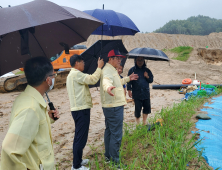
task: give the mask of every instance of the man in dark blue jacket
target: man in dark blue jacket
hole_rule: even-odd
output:
[[[131,75],[134,71],[134,74],[138,74],[139,77],[138,80],[127,83],[128,96],[134,99],[135,107],[135,115],[137,124],[141,123],[140,122],[141,111],[143,107],[143,124],[146,125],[147,123],[147,117],[150,112],[151,114],[151,110],[150,95],[149,84],[153,82],[153,75],[151,71],[146,67],[145,61],[143,57],[137,57],[135,60],[135,66],[130,69],[128,73],[128,75]]]

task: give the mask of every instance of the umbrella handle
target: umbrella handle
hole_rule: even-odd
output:
[[[56,110],[52,102],[49,102],[48,104],[50,108],[50,110]],[[56,120],[59,118],[55,117],[54,118],[54,113],[52,113],[53,119]]]

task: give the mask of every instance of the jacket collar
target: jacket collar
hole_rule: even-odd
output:
[[[111,68],[116,71],[118,71],[114,68],[116,67],[114,67],[110,64],[107,62],[106,65],[107,66]]]
[[[76,71],[78,69],[72,68],[71,67],[71,71]]]
[[[36,89],[29,85],[28,84],[24,92],[28,95],[36,99],[37,102],[41,104],[44,108],[47,108],[47,105],[43,97]]]
[[[81,72],[77,69],[73,68],[72,68],[71,69],[72,72],[77,71]]]

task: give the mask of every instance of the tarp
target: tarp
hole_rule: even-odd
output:
[[[185,98],[188,99],[192,96],[195,96],[202,97],[204,94],[209,95],[213,93],[217,94],[216,93],[215,91],[215,87],[213,88],[209,88],[201,87],[201,91],[199,86],[198,89],[197,89],[192,92],[187,93],[185,94]]]
[[[220,169],[222,169],[222,119],[222,96],[211,99],[213,100],[211,104],[207,103],[203,106],[207,106],[210,108],[204,108],[200,110],[208,113],[207,115],[212,118],[209,120],[199,120],[196,124],[196,128],[200,130],[198,132],[200,135],[200,139],[203,139],[199,145],[197,146],[197,150],[201,151],[204,147],[204,153],[203,151],[202,156],[206,159],[207,163],[215,169],[219,167],[221,167]]]

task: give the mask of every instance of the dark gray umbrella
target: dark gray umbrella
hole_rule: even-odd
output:
[[[76,44],[87,40],[88,36],[98,27],[104,23],[95,18],[85,13],[72,8],[66,7],[62,7],[51,2],[43,0],[37,0],[25,4],[13,7],[4,8],[0,8],[0,76],[8,72],[13,70],[24,66],[23,64],[28,58],[38,56],[45,56],[49,58],[61,51],[65,49],[68,53],[69,47],[70,47]]]
[[[94,44],[81,54],[81,55],[84,59],[85,64],[85,68],[83,72],[89,74],[93,74],[95,71],[97,67],[97,62],[99,57],[104,60],[104,62],[105,64],[108,60],[108,56],[107,58],[109,51],[111,51],[113,49],[117,49],[122,55],[126,55],[128,52],[122,42],[122,40],[98,40],[98,41],[94,43]],[[125,57],[121,62],[121,66],[122,64],[124,66],[126,59]],[[99,81],[98,83],[92,86],[88,86],[91,87],[95,87],[99,86]],[[101,47],[102,44],[102,49]]]
[[[136,48],[132,50],[127,54],[128,58],[145,57],[143,58],[149,60],[162,61],[170,61],[170,60],[167,56],[163,51],[151,48]]]

